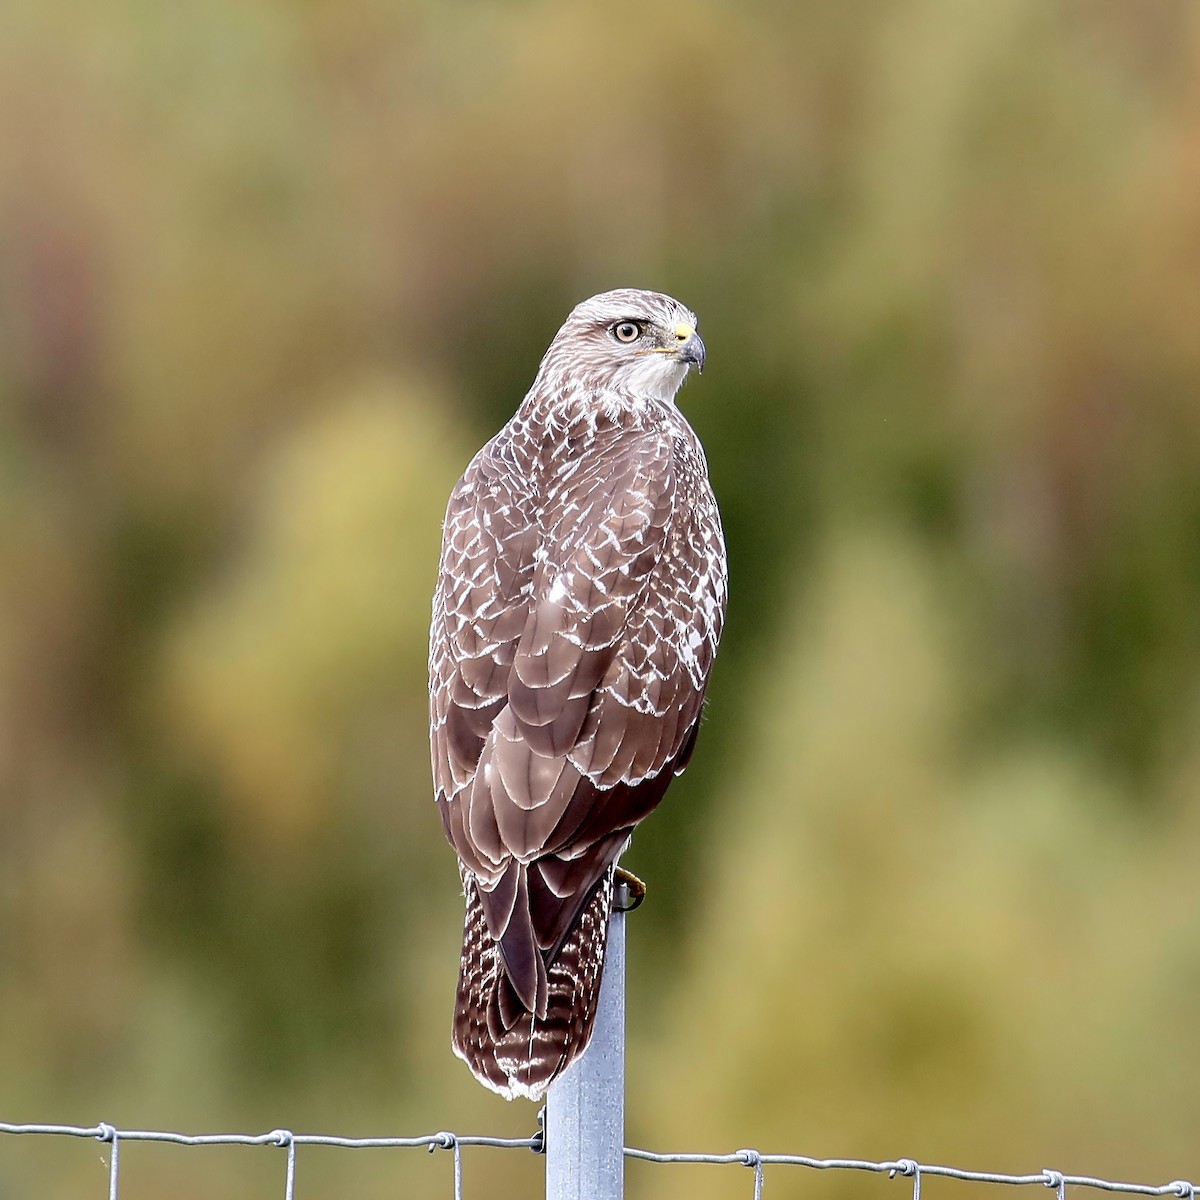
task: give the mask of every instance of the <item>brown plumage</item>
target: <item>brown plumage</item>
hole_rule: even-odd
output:
[[[727,573],[720,520],[700,443],[673,400],[690,367],[705,361],[694,315],[669,296],[622,289],[586,300],[573,311],[547,351],[532,387],[514,417],[474,458],[449,498],[430,638],[431,747],[435,791],[446,835],[457,852],[466,899],[466,923],[453,1034],[453,1047],[484,1084],[505,1096],[538,1098],[589,1042],[602,973],[615,865],[635,826],[657,805],[670,781],[688,765],[724,617]]]

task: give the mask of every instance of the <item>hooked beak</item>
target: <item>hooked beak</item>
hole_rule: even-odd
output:
[[[706,358],[705,346],[699,335],[693,329],[676,351],[679,360],[684,363],[696,365],[698,372],[702,372]]]

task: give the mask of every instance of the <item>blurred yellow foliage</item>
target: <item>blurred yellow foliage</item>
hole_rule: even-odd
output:
[[[244,852],[252,857],[277,844],[285,852],[297,838],[318,839],[347,817],[344,804],[328,802],[354,776],[354,761],[376,739],[402,744],[408,755],[425,751],[425,645],[444,503],[443,484],[465,456],[433,399],[386,382],[340,397],[280,445],[262,472],[261,493],[250,502],[247,541],[177,633],[168,697],[174,697],[179,737],[202,747],[219,766],[228,819]],[[405,812],[428,819],[432,813],[399,795]],[[381,704],[395,720],[388,728],[378,728]]]

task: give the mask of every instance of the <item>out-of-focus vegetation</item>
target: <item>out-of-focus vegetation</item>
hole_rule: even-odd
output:
[[[674,292],[699,312],[712,366],[681,400],[705,441],[727,522],[733,577],[728,630],[697,758],[629,855],[653,891],[631,927],[630,1139],[659,1147],[917,1156],[1003,1170],[1070,1169],[1152,1180],[1196,1175],[1200,1020],[1200,10],[1188,0],[902,0],[605,5],[242,0],[186,5],[9,0],[0,7],[0,1112],[6,1119],[247,1130],[530,1132],[535,1112],[486,1095],[448,1051],[461,899],[429,796],[422,657],[443,502],[457,472],[518,401],[551,334],[575,300],[629,283]],[[145,1149],[127,1152],[122,1195],[271,1194],[283,1167],[266,1152]],[[310,1151],[299,1168],[314,1193],[386,1197],[447,1184],[445,1157]],[[104,1172],[96,1147],[0,1144],[0,1193],[96,1194]],[[746,1191],[730,1170],[630,1166],[630,1195],[718,1197]],[[467,1188],[535,1195],[539,1161],[481,1151],[466,1158]],[[779,1172],[773,1196],[876,1186]]]

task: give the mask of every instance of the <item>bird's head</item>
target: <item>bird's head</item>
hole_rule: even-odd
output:
[[[672,403],[691,366],[703,370],[706,349],[696,330],[697,316],[669,295],[636,289],[617,289],[586,299],[573,310],[549,347],[539,371],[539,380],[554,388],[618,391]]]

